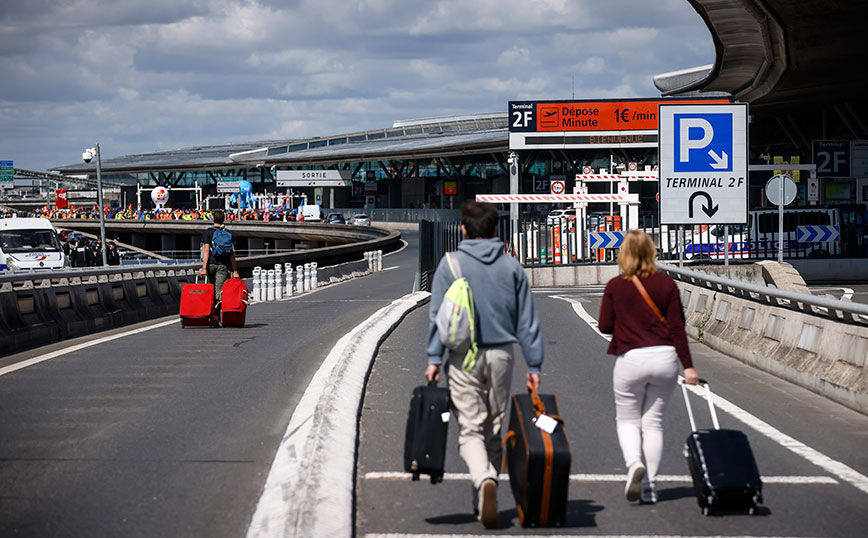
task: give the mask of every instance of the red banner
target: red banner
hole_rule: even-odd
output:
[[[67,195],[67,189],[56,189],[56,201],[55,205],[57,209],[65,209],[69,207]]]

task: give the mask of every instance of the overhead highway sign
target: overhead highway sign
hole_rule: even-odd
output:
[[[747,104],[661,104],[659,108],[660,124],[660,138],[659,152],[660,224],[747,224],[748,175],[747,170]]]
[[[658,106],[662,103],[729,103],[726,99],[620,99],[616,100],[523,101],[512,101],[508,102],[509,112],[510,149],[575,149],[609,147],[627,148],[656,147],[658,143]]]

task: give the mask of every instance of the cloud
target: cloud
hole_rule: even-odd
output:
[[[82,146],[99,141],[106,156],[219,143],[326,135],[391,126],[394,120],[504,110],[509,99],[569,99],[575,86],[575,98],[656,96],[652,75],[714,62],[713,42],[700,17],[682,0],[639,2],[622,0],[434,0],[425,3],[400,0],[197,0],[189,1],[31,0],[0,3],[0,72],[5,73],[0,95],[2,159],[37,170],[78,161]]]

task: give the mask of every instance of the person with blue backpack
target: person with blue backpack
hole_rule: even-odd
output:
[[[234,238],[224,225],[225,215],[224,211],[218,209],[213,212],[213,225],[204,231],[202,237],[202,266],[199,275],[215,285],[215,296],[219,301],[221,294],[221,289],[224,283],[230,276],[230,269],[232,278],[239,278],[234,249]]]
[[[543,343],[539,319],[528,279],[521,265],[505,251],[504,244],[497,238],[498,212],[491,203],[467,202],[460,207],[461,230],[464,237],[456,251],[447,253],[439,263],[432,282],[427,346],[428,364],[425,375],[429,382],[439,380],[441,365],[447,363],[450,399],[459,424],[459,451],[470,472],[473,490],[473,510],[487,529],[497,528],[499,517],[496,500],[498,471],[502,458],[501,428],[509,399],[513,365],[513,343],[520,343],[527,365],[526,387],[539,387],[543,354]]]

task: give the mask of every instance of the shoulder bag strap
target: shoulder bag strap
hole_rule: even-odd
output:
[[[460,266],[458,262],[457,256],[451,256],[448,251],[445,256],[450,269],[455,279],[461,278],[462,274]]]
[[[643,298],[652,310],[660,320],[664,326],[668,326],[666,320],[662,313],[648,293],[637,275],[634,274],[631,279],[634,284]]]

